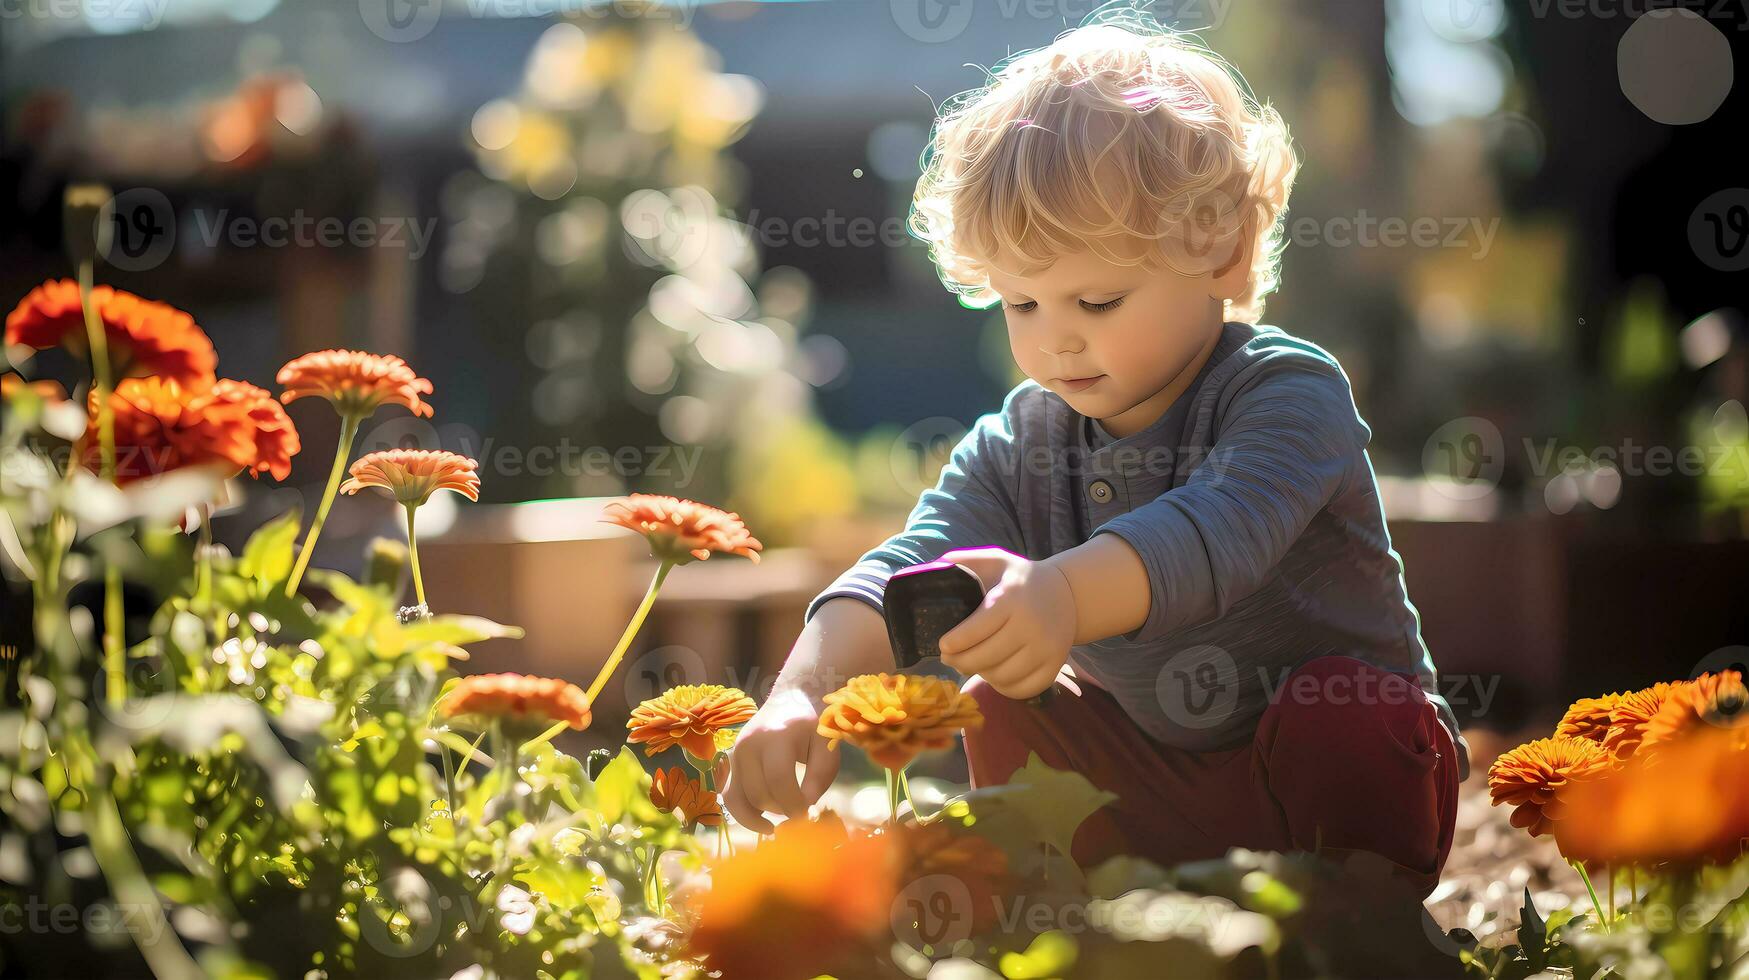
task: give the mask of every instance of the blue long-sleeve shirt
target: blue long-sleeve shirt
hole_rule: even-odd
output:
[[[1271,327],[1229,322],[1194,384],[1153,425],[1116,440],[1056,394],[1029,380],[1012,389],[999,411],[982,416],[956,447],[934,487],[924,491],[902,530],[869,552],[808,604],[806,621],[831,597],[852,596],[880,609],[887,580],[898,568],[935,559],[953,549],[995,545],[1037,561],[1084,543],[1095,533],[1117,534],[1140,555],[1150,582],[1151,607],[1144,623],[1130,633],[1072,647],[1068,658],[1076,673],[1110,692],[1139,727],[1164,744],[1197,750],[1232,748],[1250,737],[1264,708],[1295,667],[1319,655],[1342,654],[1418,678],[1457,744],[1461,773],[1468,775],[1468,751],[1450,707],[1438,693],[1436,672],[1403,583],[1401,562],[1390,541],[1367,448],[1371,433],[1354,406],[1350,385],[1338,362],[1320,347]]]

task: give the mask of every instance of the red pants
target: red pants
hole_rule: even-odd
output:
[[[1080,772],[1096,786],[1120,796],[1090,817],[1075,834],[1072,857],[1085,868],[1117,853],[1137,854],[1163,865],[1223,856],[1230,847],[1280,851],[1313,851],[1340,861],[1348,851],[1382,854],[1423,898],[1435,887],[1453,838],[1458,782],[1456,753],[1451,737],[1414,680],[1345,656],[1325,656],[1305,663],[1279,687],[1250,744],[1215,752],[1194,752],[1160,744],[1136,726],[1108,693],[1063,668],[1053,697],[1041,707],[1008,699],[975,676],[965,686],[985,714],[982,728],[964,734],[972,787],[1004,783],[1035,751],[1048,766]]]

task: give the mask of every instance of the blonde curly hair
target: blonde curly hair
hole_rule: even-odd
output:
[[[1249,263],[1245,289],[1225,304],[1224,318],[1257,322],[1266,296],[1278,286],[1286,204],[1298,167],[1286,124],[1273,108],[1256,102],[1238,72],[1192,35],[1133,21],[1083,24],[1043,48],[1013,56],[992,70],[987,85],[956,95],[941,106],[927,147],[907,223],[912,234],[926,243],[945,286],[969,306],[986,307],[1000,301],[988,281],[989,269],[1027,276],[1068,252],[1088,250],[1117,265],[1167,266],[1188,275],[1219,270],[1237,258]]]

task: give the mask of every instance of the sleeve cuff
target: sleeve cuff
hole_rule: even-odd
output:
[[[882,612],[885,587],[893,572],[889,565],[881,561],[865,559],[844,572],[830,585],[810,601],[804,613],[804,627],[826,601],[839,597],[849,597],[858,599],[868,604],[878,612]]]

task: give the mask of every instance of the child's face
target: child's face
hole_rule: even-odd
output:
[[[1219,334],[1222,308],[1214,275],[1186,276],[1168,269],[1113,265],[1089,252],[1066,253],[1045,269],[1026,277],[989,271],[990,284],[1002,298],[1013,357],[1026,376],[1058,394],[1077,412],[1098,419],[1113,436],[1121,437],[1146,427],[1164,412],[1189,383]]]

